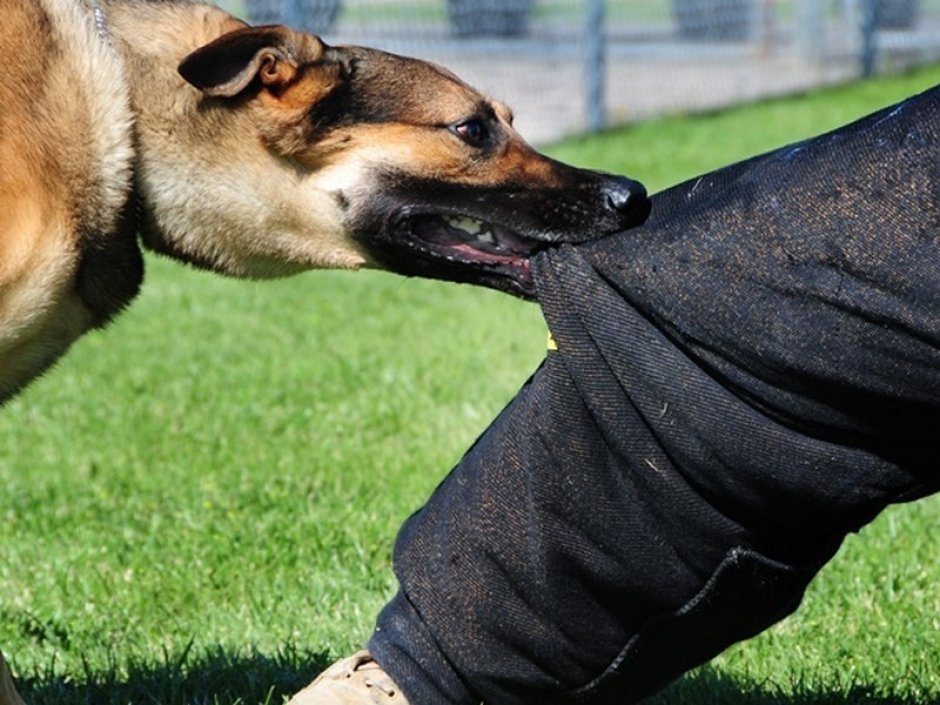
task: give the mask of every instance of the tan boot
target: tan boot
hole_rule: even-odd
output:
[[[408,705],[408,701],[397,686],[367,651],[361,651],[332,665],[308,686],[299,692],[289,701],[288,705]]]
[[[10,671],[4,658],[2,652],[0,652],[0,705],[24,705],[24,703],[15,689]]]

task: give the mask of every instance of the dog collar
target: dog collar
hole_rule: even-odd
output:
[[[110,34],[107,27],[106,19],[104,10],[98,0],[87,0],[92,10],[95,27],[100,38],[111,47],[111,41]]]
[[[96,4],[93,9],[94,20],[97,31],[100,37],[104,40],[110,43],[110,38],[108,34],[104,13],[103,9]]]

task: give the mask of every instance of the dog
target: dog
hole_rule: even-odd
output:
[[[572,168],[537,153],[513,129],[510,109],[466,85],[447,70],[425,62],[358,47],[330,47],[318,38],[279,26],[252,27],[216,8],[183,0],[100,0],[93,9],[83,0],[0,0],[0,50],[18,58],[0,74],[0,394],[5,401],[59,358],[81,333],[107,323],[137,295],[143,273],[140,245],[191,264],[235,277],[277,278],[313,268],[381,267],[405,274],[472,282],[530,296],[529,255],[553,243],[584,240],[640,223],[650,207],[643,185],[626,178]]]
[[[141,247],[226,275],[256,279],[286,276],[309,269],[377,267],[405,274],[481,284],[528,297],[534,293],[528,258],[551,244],[582,241],[642,223],[651,208],[643,186],[628,178],[573,168],[539,154],[517,135],[509,108],[471,88],[447,70],[428,63],[360,47],[331,47],[318,38],[280,26],[251,27],[217,8],[185,0],[101,0],[93,7],[85,0],[0,0],[0,52],[12,58],[0,78],[0,405],[52,365],[82,333],[110,322],[137,294],[144,274]],[[20,703],[0,656],[0,705]]]

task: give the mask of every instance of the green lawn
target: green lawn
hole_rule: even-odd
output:
[[[397,527],[422,501],[542,358],[546,333],[537,307],[471,287],[402,279],[379,273],[313,273],[273,284],[228,281],[152,258],[143,295],[113,326],[82,340],[58,367],[0,412],[0,640],[31,704],[72,705],[279,703],[332,659],[359,646],[367,638],[375,614],[394,588],[388,557]],[[813,586],[800,613],[679,682],[655,703],[707,705],[936,704],[940,693],[940,497],[890,511],[846,546]],[[832,127],[940,81],[940,68],[707,116],[663,120],[557,146],[550,151],[565,160],[631,174],[657,189],[710,168]]]

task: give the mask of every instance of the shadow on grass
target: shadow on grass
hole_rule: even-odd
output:
[[[181,656],[169,656],[155,663],[131,662],[114,662],[106,669],[86,667],[84,676],[78,678],[53,674],[40,674],[18,680],[17,686],[26,702],[33,705],[280,705],[286,698],[307,684],[333,660],[327,654],[287,647],[274,655],[262,654],[232,655],[220,647],[195,655],[188,648]]]
[[[938,705],[940,694],[909,695],[911,688],[894,688],[892,684],[880,684],[856,683],[824,690],[807,685],[796,684],[786,689],[771,683],[757,683],[732,678],[709,666],[704,666],[688,674],[658,694],[644,701],[642,705]]]
[[[194,655],[188,650],[180,656],[155,663],[131,663],[125,666],[114,664],[103,673],[87,668],[85,676],[80,679],[58,675],[39,675],[21,680],[18,685],[27,703],[35,705],[280,705],[289,696],[307,684],[332,661],[325,653],[287,647],[276,654],[231,655],[221,648]],[[937,693],[920,697],[890,693],[891,688],[860,683],[826,692],[796,686],[786,693],[779,686],[735,680],[708,665],[687,675],[659,694],[644,701],[642,705],[937,705]]]

